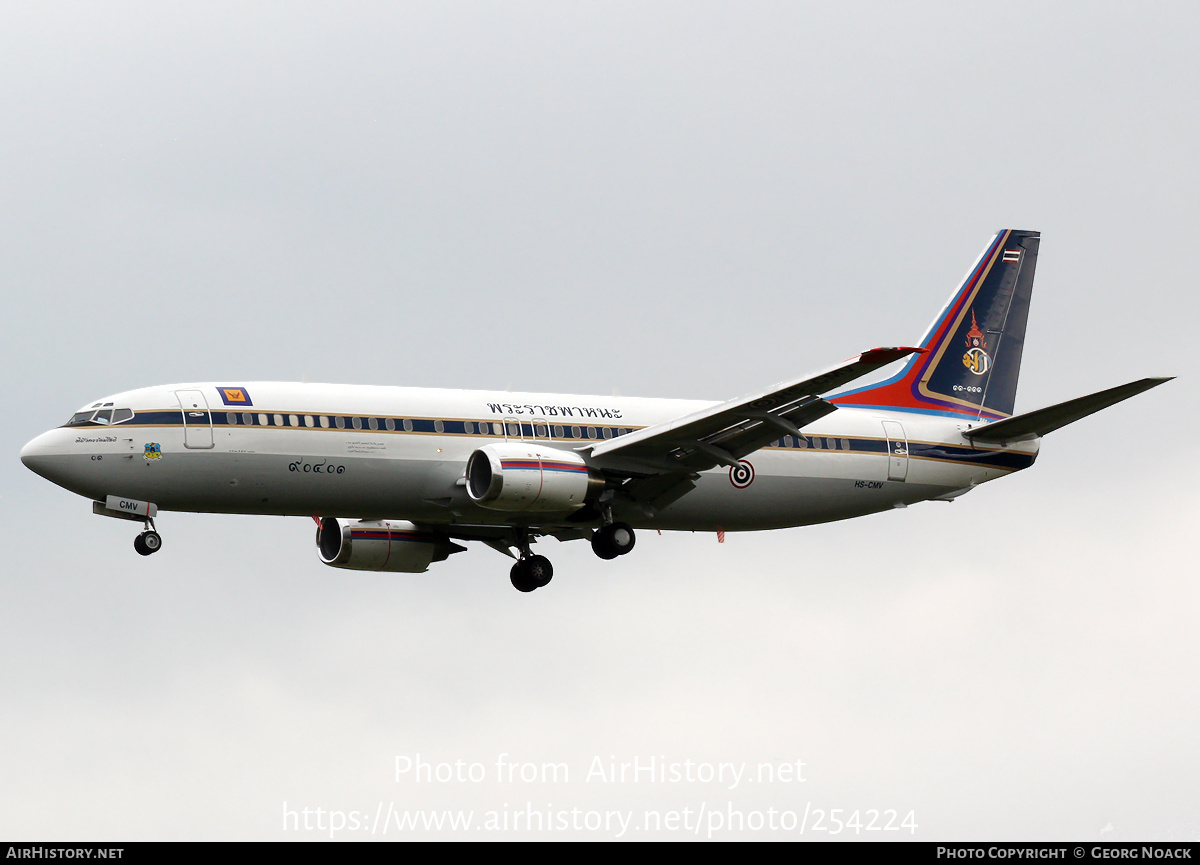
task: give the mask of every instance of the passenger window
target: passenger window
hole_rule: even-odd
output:
[[[236,413],[232,412],[228,412],[226,415],[227,424],[232,425],[236,425],[238,418]]]
[[[253,425],[253,415],[247,412],[242,414],[242,421],[244,425]]]
[[[404,419],[402,424],[403,428],[406,432],[412,432],[414,428],[413,421],[410,419]]]
[[[557,438],[563,438],[565,433],[564,429],[562,425],[555,425],[553,429],[554,431],[554,436]]]
[[[571,436],[574,438],[582,438],[582,433],[581,428],[578,426],[571,426]]]
[[[311,428],[315,426],[315,422],[313,416],[306,415],[304,418],[305,426]]]
[[[440,433],[444,433],[444,424],[442,420],[439,419],[434,421],[434,428],[435,432]]]
[[[292,427],[299,427],[299,417],[294,414],[289,415],[289,422]]]
[[[351,419],[352,425],[355,430],[362,430],[362,419],[356,416]]]
[[[328,416],[319,416],[320,426],[323,428],[328,429],[330,425]]]
[[[335,416],[334,420],[334,424],[337,429],[344,429],[346,425],[345,418],[342,416]]]
[[[373,431],[378,429],[378,420],[374,417],[370,417],[368,420],[368,425],[369,429]]]

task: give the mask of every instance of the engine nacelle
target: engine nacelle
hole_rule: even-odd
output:
[[[362,570],[417,573],[426,571],[431,562],[445,560],[450,554],[466,550],[445,536],[422,529],[407,521],[378,520],[344,521],[328,517],[321,520],[316,539],[318,552],[322,562],[333,567]]]
[[[483,446],[474,451],[468,459],[466,477],[468,494],[477,504],[491,509],[513,512],[571,512],[599,496],[604,488],[603,478],[588,467],[579,454],[526,442],[508,442]]]

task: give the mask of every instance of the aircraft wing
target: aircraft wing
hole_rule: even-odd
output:
[[[639,483],[636,498],[645,501],[655,500],[661,508],[664,494],[677,493],[670,501],[692,488],[688,477],[718,465],[738,466],[738,460],[785,435],[802,435],[800,428],[836,410],[835,406],[819,396],[922,349],[907,347],[874,348],[817,375],[784,383],[657,425],[599,443],[590,449],[591,463],[604,470],[647,479]]]

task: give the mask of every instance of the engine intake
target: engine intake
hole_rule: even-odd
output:
[[[604,488],[604,481],[601,475],[588,467],[581,456],[576,453],[523,442],[485,445],[474,451],[467,461],[466,477],[468,494],[477,504],[490,509],[514,512],[571,512],[599,496]]]
[[[322,562],[333,567],[361,570],[417,573],[424,572],[432,562],[444,560],[453,553],[467,549],[453,542],[446,536],[420,528],[411,522],[383,520],[344,521],[331,517],[321,519],[316,538],[318,553]]]

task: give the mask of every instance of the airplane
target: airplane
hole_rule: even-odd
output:
[[[92,501],[94,513],[143,523],[134,549],[148,556],[163,546],[154,521],[160,510],[312,516],[320,562],[341,569],[420,573],[476,540],[514,558],[509,581],[523,593],[548,585],[554,573],[549,559],[530,550],[537,538],[587,539],[601,560],[631,553],[639,530],[684,530],[721,533],[784,528],[852,518],[930,500],[951,501],[982,484],[1032,466],[1044,435],[1171,379],[1149,377],[1031,412],[1013,415],[1040,232],[1001,230],[991,239],[918,345],[870,349],[822,372],[784,382],[725,402],[276,382],[186,383],[130,390],[93,401],[24,446],[20,458],[33,472]],[[839,392],[851,382],[901,360],[904,366],[884,381]]]

